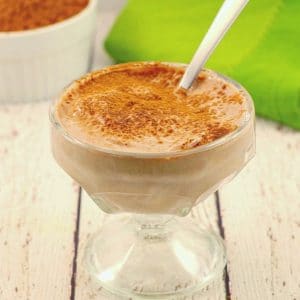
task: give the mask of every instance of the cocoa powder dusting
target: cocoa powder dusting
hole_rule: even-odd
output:
[[[240,120],[243,116],[245,100],[237,89],[229,86],[219,79],[213,77],[209,71],[202,72],[197,80],[189,91],[177,90],[178,84],[185,70],[181,68],[158,63],[132,63],[110,67],[90,74],[71,86],[62,97],[57,106],[57,114],[60,121],[65,128],[86,141],[100,146],[105,139],[111,140],[120,145],[127,146],[131,143],[143,144],[148,139],[153,147],[159,146],[159,149],[173,149],[184,150],[194,148],[213,141],[226,135],[236,129]]]
[[[77,14],[85,8],[88,4],[90,0],[0,0],[0,31],[5,32],[29,30],[53,24],[69,18]]]

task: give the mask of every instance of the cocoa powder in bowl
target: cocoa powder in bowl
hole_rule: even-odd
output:
[[[0,0],[0,31],[5,32],[28,30],[50,25],[67,19],[77,14],[85,8],[88,4],[90,0]]]

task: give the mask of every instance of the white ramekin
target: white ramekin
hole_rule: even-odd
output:
[[[87,72],[91,56],[91,48],[93,44],[93,39],[96,26],[97,6],[98,0],[90,0],[88,6],[76,15],[59,23],[31,30],[14,32],[0,32],[0,103],[37,101],[45,99],[50,99],[55,96],[68,84],[75,79]]]

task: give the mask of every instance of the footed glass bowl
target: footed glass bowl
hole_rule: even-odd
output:
[[[59,165],[87,191],[90,196],[103,211],[111,215],[99,231],[88,243],[85,256],[88,269],[95,279],[99,281],[104,288],[116,294],[128,297],[139,298],[160,299],[193,293],[205,288],[215,279],[221,276],[226,263],[224,247],[221,239],[213,233],[202,229],[185,217],[195,205],[217,190],[220,186],[229,181],[241,170],[254,155],[255,149],[255,141],[254,122],[255,114],[252,100],[247,91],[234,81],[216,74],[235,86],[247,97],[248,107],[243,124],[233,132],[208,144],[189,150],[165,153],[136,153],[104,149],[81,142],[64,130],[55,115],[55,102],[50,110],[52,147],[54,156]]]

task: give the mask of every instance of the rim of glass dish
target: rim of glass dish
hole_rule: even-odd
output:
[[[231,83],[237,88],[242,91],[247,101],[249,108],[249,117],[243,121],[243,124],[230,133],[211,142],[198,147],[186,150],[181,150],[166,152],[129,152],[96,146],[83,141],[73,136],[66,131],[57,119],[55,115],[55,108],[56,104],[59,100],[59,97],[52,101],[49,110],[49,118],[52,125],[69,141],[86,149],[104,153],[111,155],[121,156],[125,157],[144,158],[154,159],[157,158],[167,158],[180,157],[207,151],[233,140],[238,136],[246,129],[248,124],[254,119],[255,111],[253,100],[248,91],[240,84],[234,80],[215,71],[205,68],[204,71],[211,72],[215,74],[227,82]],[[185,68],[188,64],[169,62],[150,62],[144,61],[142,62],[133,62],[131,63],[143,64],[160,63]],[[108,66],[99,70],[104,70],[112,66]],[[67,90],[72,83],[62,90]],[[120,66],[124,64],[119,64],[116,66]],[[97,70],[92,72],[97,72]]]
[[[51,24],[44,26],[26,30],[8,31],[0,31],[0,39],[6,39],[4,38],[10,39],[24,37],[28,37],[37,35],[42,34],[53,31],[58,30],[74,23],[90,12],[88,11],[94,9],[97,5],[98,1],[96,0],[89,0],[89,1],[86,7],[84,7],[81,11],[76,14],[61,21]]]

